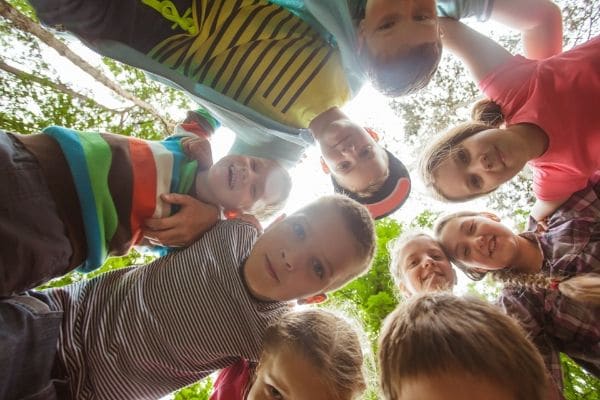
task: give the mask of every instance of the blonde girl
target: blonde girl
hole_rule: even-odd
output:
[[[402,294],[408,297],[416,294],[440,291],[451,291],[456,283],[456,274],[441,246],[434,238],[423,232],[412,232],[390,242],[388,246],[390,257],[390,272],[397,286]]]
[[[318,308],[288,313],[267,329],[264,338],[264,348],[260,359],[256,367],[244,360],[221,372],[215,383],[215,390],[210,400],[273,400],[296,399],[329,400],[352,400],[358,398],[367,386],[363,364],[364,358],[359,334],[354,326],[346,320],[330,312]]]
[[[424,181],[438,197],[450,201],[464,201],[490,193],[517,174],[527,163],[533,170],[533,189],[537,199],[531,215],[539,222],[555,210],[575,192],[584,188],[589,177],[600,168],[600,115],[596,106],[600,87],[600,36],[568,51],[543,60],[532,60],[512,55],[492,40],[455,21],[445,20],[443,24],[444,44],[465,62],[482,90],[490,99],[476,105],[473,117],[475,121],[458,126],[447,132],[428,147],[421,160],[421,173]]]

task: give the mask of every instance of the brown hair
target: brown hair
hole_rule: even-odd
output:
[[[471,117],[473,121],[484,123],[490,127],[497,128],[501,126],[505,122],[505,118],[502,112],[501,108],[498,104],[491,100],[486,98],[478,101],[473,105],[471,113]]]
[[[288,313],[266,329],[263,342],[263,352],[261,358],[270,353],[276,352],[283,346],[287,346],[305,357],[314,365],[315,373],[329,389],[330,398],[337,400],[349,400],[357,397],[366,389],[366,380],[363,365],[363,355],[360,337],[355,326],[343,318],[333,313],[319,309],[313,309]]]
[[[345,222],[347,228],[354,236],[356,243],[354,247],[358,252],[359,257],[364,261],[364,268],[360,271],[354,271],[350,276],[346,277],[345,281],[352,279],[367,270],[374,256],[376,241],[373,219],[366,207],[354,200],[342,195],[330,195],[321,197],[321,198],[305,207],[304,210],[309,211],[312,209],[323,207],[332,207],[341,213],[342,218]]]
[[[413,297],[394,311],[386,318],[379,340],[379,363],[381,374],[381,386],[384,397],[389,400],[396,399],[395,388],[402,387],[403,380],[425,376],[432,377],[450,372],[470,374],[512,389],[516,400],[541,400],[546,398],[547,382],[543,361],[539,353],[516,322],[495,307],[479,299],[467,297],[463,298],[444,293],[431,293]]]
[[[494,280],[504,283],[504,287],[522,287],[534,290],[543,289],[545,290],[554,288],[559,290],[564,295],[578,301],[596,304],[600,304],[600,275],[590,273],[580,274],[572,277],[564,276],[549,276],[541,272],[536,274],[524,273],[510,269],[510,265],[503,269],[494,271],[476,270],[464,264],[460,261],[446,252],[448,257],[451,262],[471,279],[477,281],[481,280],[489,273]],[[434,232],[437,238],[440,236],[443,229],[450,220],[457,218],[475,216],[480,215],[480,213],[471,211],[463,211],[445,215],[437,219],[434,228]]]
[[[264,220],[269,218],[275,215],[280,212],[284,208],[292,188],[292,182],[291,177],[288,171],[283,167],[279,163],[275,162],[278,168],[279,168],[283,171],[284,181],[284,186],[280,188],[281,190],[281,195],[275,203],[267,204],[263,207],[258,208],[251,211],[254,216],[260,220]]]
[[[458,198],[451,198],[441,192],[435,181],[435,175],[442,162],[448,159],[457,149],[462,141],[476,134],[493,127],[486,124],[475,122],[468,122],[459,125],[447,131],[434,140],[423,152],[419,162],[419,169],[422,180],[427,188],[435,198],[442,201],[455,202],[461,202],[470,200],[493,192],[496,188],[484,193],[477,193]]]
[[[367,50],[364,62],[367,66],[369,78],[375,88],[386,96],[398,96],[411,94],[425,87],[436,72],[442,53],[442,44],[440,38],[437,41],[423,44],[413,47],[407,52],[398,52],[392,59],[386,60],[379,60],[371,53]]]

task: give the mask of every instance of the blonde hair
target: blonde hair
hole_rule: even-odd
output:
[[[493,271],[488,271],[476,270],[466,265],[446,252],[448,257],[451,262],[471,279],[477,281],[481,280],[489,273],[494,280],[501,282],[508,287],[522,287],[534,290],[540,290],[557,289],[564,295],[575,300],[582,302],[588,302],[594,304],[600,304],[600,275],[591,273],[586,273],[575,276],[549,276],[541,272],[534,274],[523,273],[512,269],[508,266],[504,269]],[[481,214],[473,211],[462,211],[442,216],[436,220],[434,227],[434,232],[438,239],[442,231],[448,222],[456,218],[476,216]]]
[[[497,308],[479,299],[467,297],[463,298],[444,293],[430,293],[412,297],[407,303],[401,305],[386,318],[379,340],[379,363],[381,374],[381,388],[385,399],[391,400],[396,399],[395,388],[402,387],[403,380],[425,376],[432,377],[449,373],[467,373],[512,389],[516,400],[541,400],[546,398],[547,380],[542,358],[516,321],[504,314]]]
[[[283,172],[284,182],[281,188],[281,194],[277,201],[273,203],[264,205],[264,206],[253,210],[252,209],[250,213],[260,220],[264,220],[274,216],[278,213],[282,211],[286,204],[292,187],[292,182],[291,177],[288,171],[282,166],[277,162],[273,160],[279,169],[280,168]]]
[[[262,359],[270,353],[277,352],[284,345],[307,358],[314,365],[314,372],[329,389],[330,398],[337,400],[349,400],[357,398],[366,388],[366,376],[363,364],[364,358],[360,338],[356,328],[347,320],[333,313],[319,309],[312,309],[303,311],[287,313],[272,325],[268,327],[264,335]]]
[[[389,264],[390,274],[397,285],[403,282],[403,274],[399,264],[400,262],[399,253],[408,243],[417,238],[424,237],[429,239],[438,245],[443,252],[442,246],[435,239],[425,232],[419,231],[412,231],[414,232],[409,232],[399,237],[388,242],[387,247],[390,258],[390,266]]]

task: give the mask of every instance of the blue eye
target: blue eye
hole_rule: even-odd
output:
[[[314,260],[313,263],[312,268],[313,266],[313,270],[318,277],[319,279],[323,279],[323,278],[325,274],[325,269],[322,264],[318,261]]]
[[[305,237],[305,231],[302,225],[298,223],[294,223],[293,225],[292,223],[292,230],[295,236],[299,239],[304,239]]]

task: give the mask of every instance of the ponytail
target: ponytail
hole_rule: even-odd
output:
[[[533,274],[516,273],[510,270],[502,270],[491,273],[494,279],[504,283],[506,287],[524,287],[530,289],[544,289],[548,290],[557,289],[565,296],[580,302],[596,305],[600,305],[600,274],[590,273],[586,273],[571,277],[551,277],[541,273]]]
[[[471,117],[473,121],[480,122],[485,124],[491,127],[497,128],[501,126],[505,121],[504,116],[501,109],[499,105],[493,101],[489,99],[482,99],[475,103],[472,108]]]

